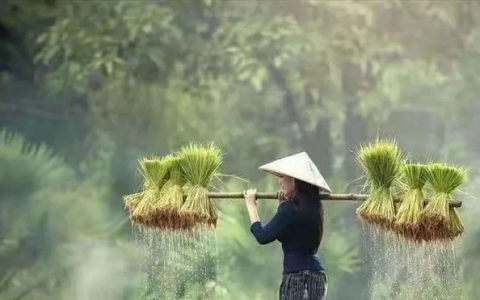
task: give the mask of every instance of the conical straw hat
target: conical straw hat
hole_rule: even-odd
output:
[[[330,188],[316,166],[305,151],[300,153],[296,154],[279,159],[259,167],[259,169],[277,176],[286,175],[309,183],[318,187],[325,192],[331,193]]]

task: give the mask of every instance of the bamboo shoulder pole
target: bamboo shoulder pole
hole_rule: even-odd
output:
[[[369,195],[363,194],[352,194],[354,193],[342,194],[320,193],[320,199],[328,201],[365,201]],[[243,192],[211,192],[207,195],[212,199],[243,199]],[[279,192],[256,192],[257,199],[278,199]],[[462,206],[462,201],[451,201],[450,204],[451,207],[455,207],[457,208]],[[394,199],[395,202],[401,202],[401,199]],[[430,201],[427,198],[426,202]]]

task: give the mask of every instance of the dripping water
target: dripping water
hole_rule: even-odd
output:
[[[382,231],[375,227],[367,227],[367,234],[371,244],[367,247],[371,261],[372,273],[370,284],[371,300],[405,300],[409,299],[428,300],[460,300],[465,298],[462,293],[461,284],[461,271],[457,262],[460,245],[459,241],[438,243],[416,244],[399,237],[392,233]]]
[[[142,249],[143,255],[142,267],[144,274],[143,295],[144,299],[155,300],[166,300],[187,298],[188,293],[205,294],[208,299],[218,299],[210,287],[216,285],[218,268],[218,250],[215,231],[198,229],[187,233],[183,232],[161,231],[149,229],[137,229],[134,235],[136,244]]]

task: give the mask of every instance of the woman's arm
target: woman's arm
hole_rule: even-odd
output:
[[[280,235],[283,230],[288,224],[292,218],[291,211],[289,203],[281,204],[277,212],[270,222],[263,227],[259,219],[257,209],[255,195],[255,190],[248,190],[245,195],[246,203],[251,223],[251,227],[250,229],[252,233],[260,244],[267,244],[272,242],[276,240]]]
[[[244,192],[246,202],[246,206],[249,214],[250,222],[252,224],[253,224],[260,221],[258,214],[256,200],[256,189],[252,189]]]

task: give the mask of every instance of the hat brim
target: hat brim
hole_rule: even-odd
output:
[[[331,190],[324,187],[320,186],[316,183],[306,179],[298,178],[294,176],[287,174],[271,171],[272,170],[260,169],[263,171],[277,177],[281,177],[286,176],[291,177],[298,180],[301,180],[308,183],[313,185],[319,188],[320,192],[329,193],[331,193]]]

